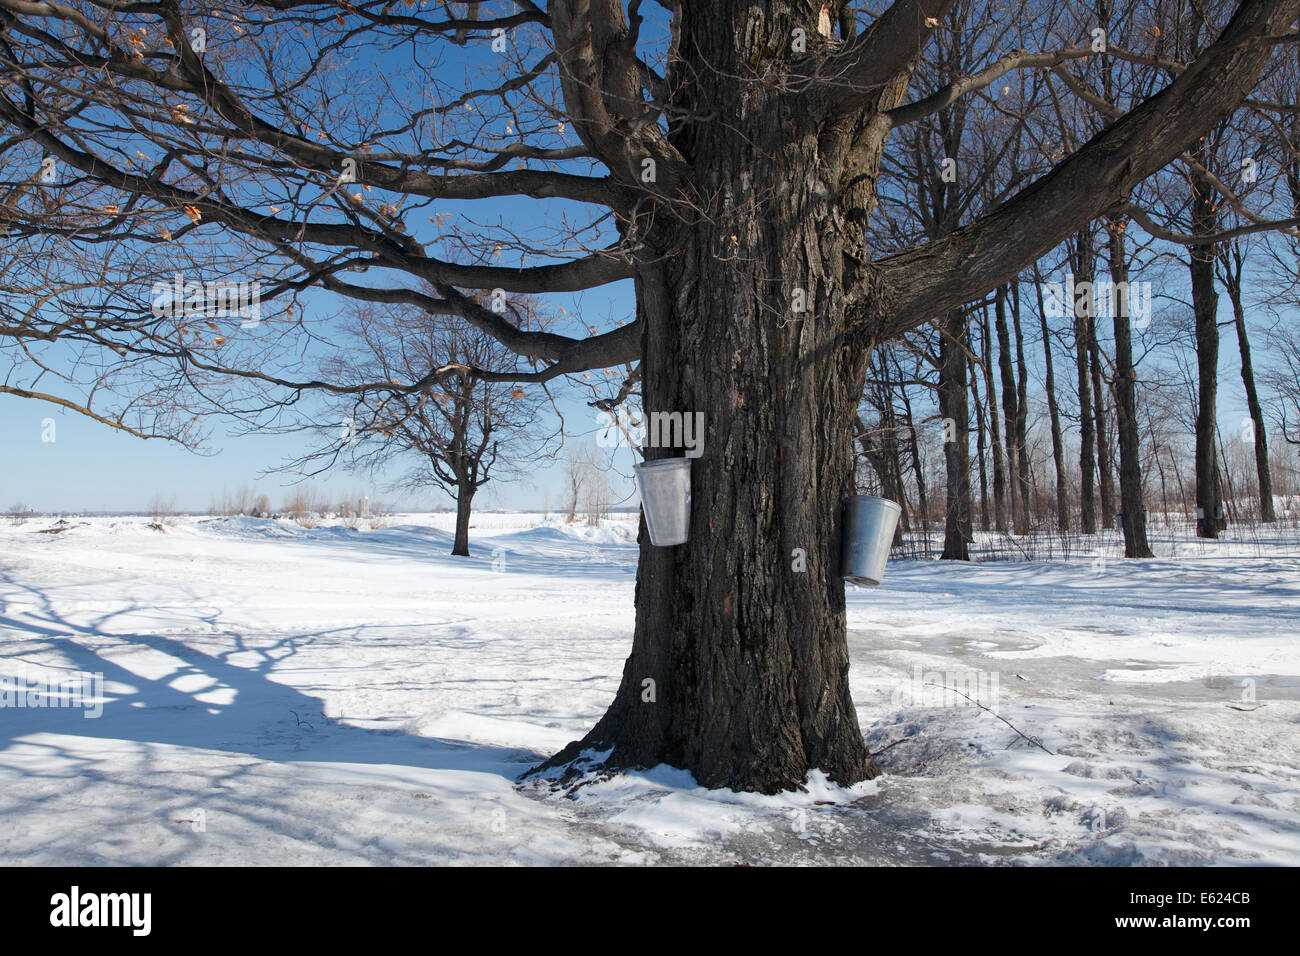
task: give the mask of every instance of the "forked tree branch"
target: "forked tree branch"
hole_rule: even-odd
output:
[[[874,101],[881,87],[902,73],[909,73],[939,22],[955,0],[896,0],[864,33],[852,39],[843,51],[830,59],[820,72],[833,79],[834,87],[830,95],[833,110],[845,115],[855,113]]]
[[[929,95],[923,98],[888,111],[887,115],[893,126],[914,122],[948,107],[963,96],[986,87],[1014,69],[1054,68],[1070,60],[1083,58],[1095,54],[1090,46],[1051,52],[1039,52],[1017,51],[1006,55],[979,72],[958,79]]]
[[[1269,231],[1281,231],[1293,236],[1300,235],[1296,230],[1300,225],[1300,218],[1293,218],[1285,220],[1253,223],[1206,235],[1188,235],[1164,228],[1155,223],[1147,211],[1130,203],[1123,211],[1141,226],[1147,233],[1155,238],[1175,244],[1191,247],[1196,246],[1206,246],[1226,241],[1243,236]]]

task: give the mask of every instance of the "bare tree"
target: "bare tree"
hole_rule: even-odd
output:
[[[576,518],[583,491],[595,467],[592,457],[592,450],[588,445],[570,446],[565,459],[565,486],[568,500],[566,522],[572,524]]]
[[[1114,298],[1112,305],[1112,322],[1115,340],[1114,389],[1120,458],[1121,529],[1124,537],[1126,558],[1154,558],[1147,537],[1147,511],[1144,499],[1136,384],[1137,375],[1132,346],[1131,296],[1129,292],[1129,266],[1125,234],[1129,220],[1121,217],[1107,220],[1109,270]]]
[[[1043,283],[1041,274],[1036,265],[1035,270],[1037,301],[1045,362],[1045,393],[1048,406],[1055,480],[1055,499],[1057,515],[1057,530],[1063,534],[1067,532],[1070,525],[1061,418],[1057,399],[1051,343],[1051,337],[1043,295]]]
[[[503,474],[521,474],[525,465],[545,455],[549,440],[558,438],[558,430],[547,427],[542,417],[545,400],[536,386],[531,394],[523,386],[478,378],[469,369],[500,367],[510,353],[499,341],[480,335],[458,317],[431,315],[415,307],[362,305],[349,328],[350,338],[325,364],[321,374],[332,381],[349,384],[376,381],[408,381],[422,377],[431,368],[458,369],[416,394],[378,390],[353,392],[330,401],[331,419],[324,429],[325,445],[292,466],[299,470],[309,463],[319,467],[341,460],[351,468],[375,473],[394,461],[415,459],[419,463],[406,474],[406,487],[443,487],[456,499],[457,511],[452,555],[469,556],[469,531],[473,500],[480,488]]]
[[[1241,239],[1232,239],[1220,246],[1220,279],[1228,293],[1232,308],[1240,361],[1240,370],[1250,419],[1260,507],[1260,520],[1266,523],[1276,521],[1267,437],[1267,426],[1258,393],[1243,300],[1244,256]]]
[[[693,465],[690,543],[669,551],[641,540],[633,645],[616,698],[596,727],[549,762],[582,767],[593,750],[612,768],[667,763],[690,770],[701,784],[771,792],[800,785],[812,767],[845,784],[876,774],[850,697],[843,589],[837,586],[840,500],[852,486],[854,421],[873,347],[978,300],[1134,193],[1247,99],[1279,43],[1293,39],[1300,0],[1254,0],[1204,13],[1207,45],[1185,59],[1137,31],[1104,55],[1131,57],[1158,76],[1157,89],[993,206],[943,235],[882,247],[866,230],[889,181],[880,159],[893,131],[928,123],[958,99],[996,112],[979,94],[1014,69],[1066,75],[1100,53],[1057,4],[1034,3],[982,16],[1022,27],[1012,43],[990,42],[971,71],[909,91],[920,58],[942,36],[954,0],[898,0],[874,17],[855,2],[570,0],[446,3],[425,11],[380,1],[264,0],[127,6],[104,0],[46,3],[2,0],[6,91],[0,98],[7,243],[34,265],[41,244],[99,254],[112,279],[69,312],[49,304],[6,317],[6,335],[20,344],[64,339],[115,361],[167,364],[177,391],[246,418],[270,414],[316,390],[417,397],[467,372],[482,381],[537,383],[637,362],[645,409],[704,413],[709,437]],[[414,306],[431,315],[455,315],[517,356],[501,367],[436,366],[394,382],[331,382],[314,374],[313,351],[328,297]],[[462,292],[572,293],[622,280],[636,286],[636,320],[600,329],[593,320],[525,329]],[[205,285],[192,312],[188,281],[197,270],[205,280],[262,281],[262,321],[247,328],[211,311]],[[468,217],[456,203],[505,198],[563,202],[546,225]],[[426,58],[431,48],[465,54],[455,89]],[[149,283],[179,270],[182,294],[151,296]],[[808,555],[797,571],[786,558],[798,547]],[[38,181],[47,157],[58,182]],[[14,353],[26,376],[38,377],[26,356]]]
[[[601,454],[593,449],[590,458],[591,463],[584,491],[584,507],[586,522],[589,526],[598,527],[601,521],[609,516],[613,495],[613,487],[609,475],[610,471],[608,463],[599,461]]]

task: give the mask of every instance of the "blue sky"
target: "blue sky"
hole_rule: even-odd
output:
[[[208,454],[196,453],[169,441],[140,439],[52,404],[0,395],[0,498],[0,509],[20,502],[41,511],[145,511],[157,495],[184,511],[205,511],[223,493],[247,485],[268,495],[276,508],[288,497],[295,475],[275,470],[314,447],[310,433],[271,434],[234,427],[234,422],[214,421]],[[374,480],[339,468],[307,482],[335,499],[364,493],[377,501],[416,510],[435,508],[453,500],[436,489],[406,490],[394,488],[406,469],[395,466]],[[562,501],[563,457],[529,468],[526,480],[489,482],[475,501],[479,507],[540,508],[545,496],[553,509]],[[554,388],[569,443],[594,442],[599,430],[595,411],[586,405],[582,392],[562,382]],[[579,299],[591,315],[633,314],[632,285],[626,281],[590,292]],[[618,500],[630,504],[632,455],[626,448],[609,451]],[[566,295],[570,314],[581,314]],[[554,417],[543,423],[548,430],[555,428]]]
[[[309,448],[308,436],[250,434],[231,437],[214,435],[217,453],[204,456],[164,440],[141,440],[78,415],[43,403],[0,396],[0,459],[6,463],[0,478],[0,509],[21,502],[40,511],[146,511],[155,495],[172,501],[180,511],[205,511],[224,490],[233,491],[244,484],[266,493],[277,508],[289,494],[290,475],[257,476]],[[561,500],[562,463],[550,463],[531,471],[528,482],[490,483],[481,491],[480,507],[539,508],[546,493],[553,509]],[[337,470],[328,477],[312,479],[309,483],[337,498],[367,493],[372,499],[421,511],[451,500],[431,490],[398,493],[364,477]],[[596,435],[595,413],[573,398],[561,404],[571,431],[579,440]],[[619,469],[626,474],[631,465],[629,452],[618,454]],[[46,421],[54,422],[53,441],[43,441],[49,434]]]

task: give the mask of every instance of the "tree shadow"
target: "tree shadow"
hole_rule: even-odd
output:
[[[242,635],[221,627],[219,608],[202,609],[196,595],[192,620],[208,626],[202,637],[230,643],[229,650],[210,654],[178,639],[149,633],[112,631],[112,620],[145,609],[138,601],[101,615],[83,626],[58,613],[49,595],[0,571],[0,584],[34,602],[38,609],[18,617],[0,613],[0,625],[28,638],[7,638],[10,652],[2,660],[8,673],[17,674],[27,662],[13,654],[19,641],[23,655],[52,651],[64,657],[67,671],[103,675],[104,698],[102,716],[89,718],[87,709],[68,707],[7,707],[0,711],[0,750],[28,735],[49,733],[206,749],[271,761],[325,761],[372,765],[391,764],[427,770],[462,770],[510,775],[508,768],[540,757],[530,750],[486,746],[464,741],[414,736],[394,730],[360,728],[324,715],[323,700],[274,679],[274,669],[294,657],[303,646],[319,638],[361,633],[368,628],[359,626],[299,631],[270,642],[249,643]]]

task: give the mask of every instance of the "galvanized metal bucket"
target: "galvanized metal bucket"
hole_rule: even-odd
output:
[[[667,458],[639,463],[634,466],[635,479],[652,545],[660,547],[679,545],[688,541],[691,500],[690,473],[691,460],[687,458]]]
[[[871,496],[851,496],[845,501],[841,561],[841,574],[846,581],[863,586],[878,586],[881,582],[895,531],[901,512],[901,506],[892,500]]]

